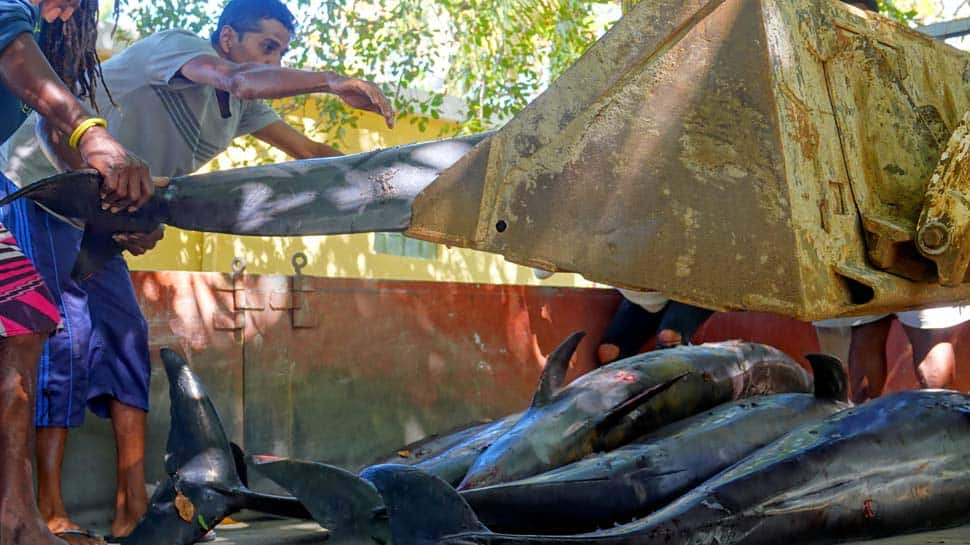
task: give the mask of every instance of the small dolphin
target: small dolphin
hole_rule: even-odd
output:
[[[471,506],[480,520],[491,530],[515,533],[567,534],[594,531],[645,516],[756,450],[801,425],[847,408],[847,380],[842,363],[836,358],[820,355],[809,355],[815,384],[815,395],[795,393],[751,397],[720,405],[711,410],[664,427],[635,442],[536,476],[516,481],[463,491],[462,496]]]
[[[202,384],[181,356],[173,350],[161,349],[161,355],[170,384],[171,412],[171,429],[168,437],[165,464],[168,477],[152,496],[148,511],[131,534],[119,541],[127,545],[188,545],[194,543],[225,517],[244,508],[292,518],[311,519],[310,513],[295,499],[258,493],[250,490],[241,482],[235,455],[216,411]]]
[[[765,394],[811,391],[811,379],[799,364],[783,353],[769,346],[742,342],[727,342],[675,348],[647,353],[614,362],[584,375],[565,387],[549,384],[539,388],[528,410],[512,428],[480,455],[457,488],[470,489],[529,477],[581,459],[594,452],[611,450],[662,426],[690,416],[730,400]],[[568,361],[584,334],[576,332],[552,353],[549,365],[568,366]]]

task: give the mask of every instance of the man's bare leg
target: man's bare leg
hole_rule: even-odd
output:
[[[81,527],[70,519],[63,501],[62,480],[62,468],[68,433],[68,429],[61,427],[37,428],[38,496],[38,506],[42,517],[45,521],[49,530],[72,545],[100,545],[102,541],[84,535],[72,534],[62,534],[65,532],[80,531]]]
[[[64,541],[58,539],[50,532],[39,513],[33,492],[32,464],[34,441],[33,413],[34,409],[37,366],[45,338],[43,333],[10,337],[0,340],[0,422],[0,450],[5,458],[0,466],[0,545],[66,545]]]
[[[952,342],[955,328],[929,329],[921,329],[904,326],[913,348],[913,359],[917,377],[923,388],[953,388],[955,380],[955,371],[956,363],[955,352]]]
[[[859,403],[882,396],[888,374],[888,363],[886,353],[886,345],[891,328],[893,316],[889,315],[877,321],[853,327],[852,331],[848,362],[850,381],[850,390],[853,402]],[[867,388],[861,389],[862,377],[866,380]]]
[[[144,468],[145,442],[147,415],[144,410],[126,405],[116,400],[111,400],[110,412],[115,435],[117,454],[117,483],[115,517],[111,527],[112,536],[121,537],[129,535],[147,510],[148,502],[145,483]]]
[[[38,505],[42,516],[47,523],[48,528],[53,532],[81,529],[78,525],[72,522],[67,514],[63,499],[62,488],[62,468],[68,432],[67,428],[61,427],[41,427],[36,430],[38,475]]]

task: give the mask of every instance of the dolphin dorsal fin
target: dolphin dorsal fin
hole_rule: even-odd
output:
[[[848,382],[846,370],[839,358],[828,354],[814,353],[805,355],[813,370],[814,394],[817,398],[848,402]]]
[[[572,334],[555,349],[548,357],[539,380],[536,392],[529,407],[536,408],[546,405],[565,385],[565,378],[569,368],[569,363],[578,345],[585,336],[585,332],[579,331]]]

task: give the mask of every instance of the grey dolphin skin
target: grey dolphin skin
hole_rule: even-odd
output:
[[[310,159],[172,178],[166,187],[159,187],[149,203],[134,213],[123,211],[114,214],[101,209],[100,195],[101,177],[96,171],[88,169],[59,174],[30,185],[0,200],[0,207],[22,197],[29,198],[62,216],[84,220],[86,227],[80,254],[73,275],[82,278],[100,269],[107,260],[122,249],[110,238],[114,232],[150,232],[163,223],[188,230],[258,236],[317,235],[405,231],[411,224],[413,199],[445,170],[492,133],[488,132],[332,158]]]
[[[471,437],[459,442],[450,448],[438,454],[427,457],[412,466],[439,477],[455,487],[461,481],[480,454],[515,425],[520,419],[523,413],[516,413],[495,422],[489,425]]]
[[[401,447],[393,453],[379,457],[370,463],[364,464],[361,468],[369,466],[389,463],[404,465],[413,465],[436,456],[477,435],[495,423],[494,421],[477,421],[440,433],[436,433],[424,438]]]
[[[664,427],[646,437],[607,453],[599,454],[539,475],[512,482],[463,491],[462,496],[471,506],[481,522],[495,532],[565,534],[594,531],[645,516],[751,453],[802,424],[825,417],[848,407],[845,372],[841,362],[834,358],[810,354],[815,382],[815,395],[798,393],[761,396],[734,401]]]
[[[182,357],[172,350],[162,349],[161,355],[170,384],[171,424],[165,459],[166,471],[169,476],[151,498],[149,510],[129,536],[119,541],[127,545],[186,545],[194,543],[226,516],[244,508],[282,516],[305,519],[313,517],[296,499],[256,493],[246,488],[240,479],[234,454],[217,413],[204,387]]]
[[[569,536],[493,534],[479,522],[466,502],[441,480],[406,466],[376,466],[364,475],[376,486],[387,506],[394,545],[567,545],[571,544],[610,545],[810,545],[876,538],[961,525],[970,521],[970,396],[961,393],[937,390],[896,393],[800,427],[730,467],[657,512],[641,520],[607,530]],[[415,490],[427,491],[426,497],[415,498]]]
[[[491,133],[482,133],[331,158],[310,159],[172,178],[166,187],[158,187],[150,202],[133,214],[123,211],[114,214],[101,210],[100,193],[101,178],[94,170],[82,170],[56,175],[28,186],[0,200],[0,207],[22,197],[28,198],[63,216],[81,219],[97,234],[124,231],[149,231],[162,223],[189,230],[259,236],[320,235],[384,231],[403,231],[410,226],[413,199],[445,169],[453,164]]]
[[[799,364],[783,353],[769,346],[740,342],[727,342],[683,347],[646,353],[612,363],[584,375],[565,387],[540,389],[528,410],[514,426],[480,455],[458,488],[470,489],[529,477],[581,459],[594,452],[612,450],[664,425],[693,415],[730,400],[772,393],[806,393],[811,391],[811,379]],[[557,349],[558,357],[567,361],[581,338],[581,334],[574,334]]]

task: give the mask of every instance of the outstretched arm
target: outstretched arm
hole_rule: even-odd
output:
[[[51,126],[62,134],[69,135],[84,121],[93,116],[69,91],[54,72],[29,33],[23,33],[12,40],[0,53],[0,82],[15,95],[45,118]],[[106,206],[114,210],[138,208],[146,202],[154,191],[146,164],[130,154],[101,127],[94,126],[87,130],[79,140],[78,151],[84,162],[99,171],[104,177],[106,190],[103,198]]]
[[[338,156],[343,154],[338,150],[326,144],[312,140],[283,121],[277,121],[251,134],[257,138],[281,150],[294,159],[303,159]]]
[[[272,99],[319,92],[334,94],[351,107],[376,113],[384,117],[388,127],[394,127],[394,111],[388,100],[374,84],[360,79],[344,77],[332,71],[314,72],[253,63],[238,64],[213,55],[201,55],[187,62],[181,69],[182,76],[196,83],[208,85],[227,92],[240,99]]]

